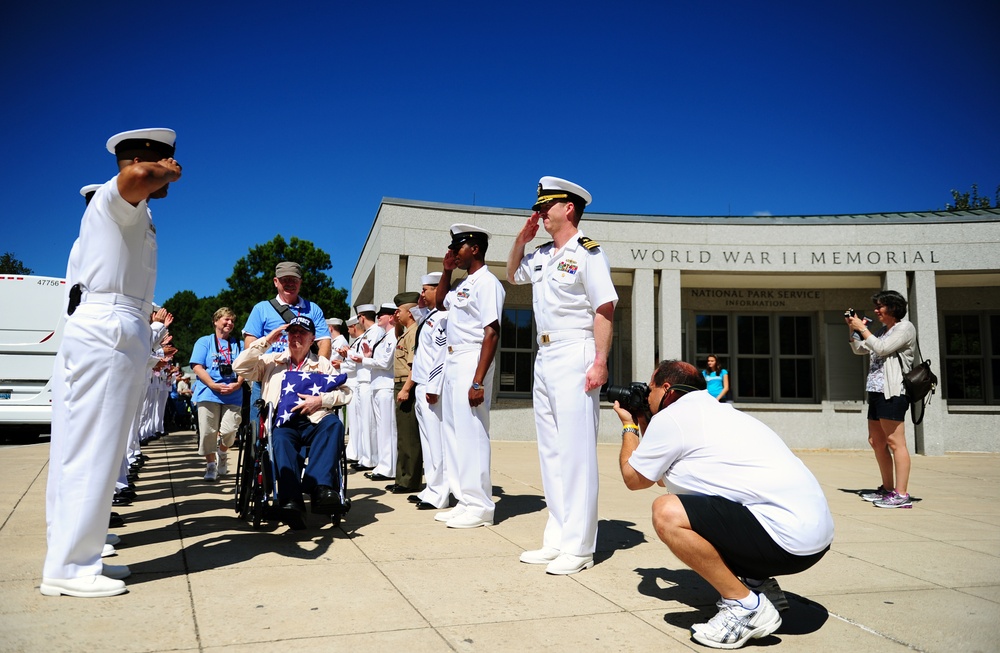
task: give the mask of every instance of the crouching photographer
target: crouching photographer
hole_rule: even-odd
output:
[[[671,492],[655,499],[651,519],[659,537],[681,561],[701,576],[720,593],[719,612],[706,623],[692,625],[692,637],[701,644],[716,648],[738,648],[752,638],[767,637],[781,626],[779,611],[789,606],[774,577],[801,572],[817,563],[828,550],[833,538],[833,521],[824,495],[814,476],[769,427],[725,403],[718,402],[708,393],[701,373],[690,363],[674,360],[660,362],[647,386],[638,382],[622,388],[610,387],[608,393],[623,424],[620,466],[625,485],[632,490],[646,489],[658,482]]]

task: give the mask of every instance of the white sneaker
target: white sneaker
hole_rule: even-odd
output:
[[[483,526],[493,526],[493,519],[479,516],[469,511],[464,511],[463,513],[448,520],[446,524],[448,528],[467,529]]]
[[[696,624],[691,627],[693,637],[697,642],[713,648],[732,649],[742,647],[750,638],[763,638],[775,632],[782,623],[781,616],[764,594],[757,594],[759,603],[756,609],[748,609],[720,600],[717,604],[719,611],[708,623]]]
[[[205,481],[213,482],[217,480],[218,472],[217,462],[211,462],[207,464],[205,473],[204,478]]]
[[[581,556],[562,553],[556,558],[550,562],[546,568],[546,573],[554,575],[567,575],[574,574],[594,566],[593,555]]]
[[[108,533],[106,537],[106,544],[114,546],[120,543],[121,539],[116,534]]]
[[[560,553],[559,549],[544,547],[540,549],[525,551],[520,555],[520,562],[528,564],[547,564],[559,557]]]
[[[228,452],[223,452],[219,451],[217,455],[218,457],[218,475],[226,475],[229,473],[228,466]]]
[[[447,522],[453,518],[460,516],[465,512],[465,506],[460,504],[449,510],[437,513],[434,518],[436,521]]]
[[[114,556],[118,554],[114,546],[110,544],[104,544],[101,555],[102,558],[107,557]]]
[[[117,565],[103,564],[102,575],[108,578],[118,580],[122,580],[129,577],[131,574],[129,567],[126,565]]]
[[[65,595],[84,598],[107,597],[122,594],[127,591],[123,581],[106,577],[102,575],[95,575],[69,579],[59,579],[43,578],[40,588],[41,595],[54,596]]]

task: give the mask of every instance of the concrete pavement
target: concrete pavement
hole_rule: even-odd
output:
[[[48,444],[0,447],[0,551],[0,651],[339,651],[476,652],[709,650],[690,639],[688,627],[715,614],[716,593],[660,544],[650,524],[650,504],[663,489],[628,492],[619,480],[616,446],[600,444],[601,482],[599,549],[595,568],[569,577],[547,576],[543,567],[518,563],[519,552],[539,546],[545,518],[536,448],[533,442],[493,442],[493,476],[497,506],[496,526],[469,530],[450,530],[379,484],[351,474],[352,511],[338,528],[313,516],[306,531],[294,532],[274,523],[257,532],[235,518],[232,475],[215,484],[205,483],[192,433],[177,433],[153,443],[138,485],[139,501],[121,511],[128,525],[115,531],[122,539],[118,555],[107,562],[131,566],[127,595],[103,599],[50,598],[37,592],[45,544],[44,498]],[[792,604],[777,634],[748,645],[784,651],[997,651],[1000,645],[1000,455],[972,454],[914,458],[910,492],[921,499],[912,510],[879,510],[853,492],[879,484],[871,452],[852,452],[797,452],[823,484],[836,520],[836,537],[831,551],[816,567],[802,574],[779,579]]]

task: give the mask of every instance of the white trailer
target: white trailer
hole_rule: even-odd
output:
[[[0,274],[0,430],[5,434],[29,431],[37,434],[49,432],[52,412],[51,380],[55,358],[61,341],[68,290],[64,279],[38,276]]]

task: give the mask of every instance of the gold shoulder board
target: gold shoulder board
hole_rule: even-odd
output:
[[[581,236],[578,240],[579,244],[589,251],[593,251],[599,249],[600,245],[595,241],[585,236]]]

